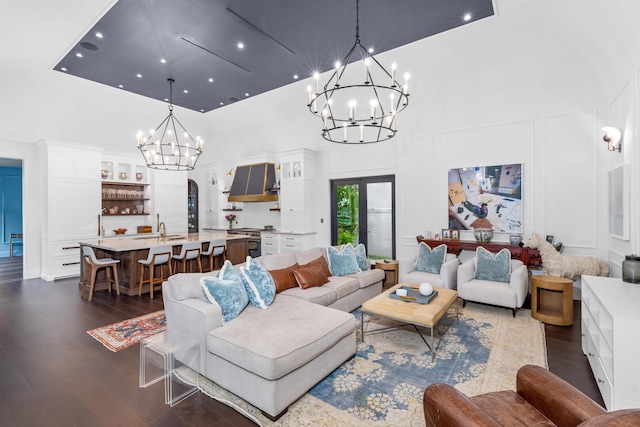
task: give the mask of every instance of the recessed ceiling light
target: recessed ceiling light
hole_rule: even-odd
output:
[[[187,89],[186,88],[183,92],[186,94],[189,93]]]
[[[200,109],[201,112],[204,112],[204,109]]]
[[[161,58],[160,62],[164,64],[166,64],[167,61],[165,60],[167,59]]]
[[[212,82],[213,84],[214,80],[213,78],[209,78],[208,80],[211,84]]]
[[[165,103],[166,102],[169,102],[169,99],[168,98],[164,98]]]
[[[249,93],[245,93],[246,98],[247,97],[250,96]]]
[[[293,77],[294,79],[298,79],[300,77],[296,74],[294,74]]]
[[[463,18],[465,20],[463,21],[467,21],[471,20],[472,16],[470,13],[466,13],[468,14],[465,14]]]
[[[138,73],[136,76],[139,78],[142,78],[142,74]]]
[[[237,45],[238,49],[244,49],[245,45],[244,47],[244,43],[240,42]]]
[[[101,39],[103,38],[103,34],[99,32],[96,32],[95,35],[97,38]]]
[[[76,52],[76,56],[79,58],[82,58],[83,57],[82,53],[78,52],[77,54]]]
[[[224,106],[224,102],[220,102],[221,107],[223,104]]]
[[[368,50],[368,51],[370,54],[374,52],[374,48],[372,47],[371,46]]]
[[[61,70],[62,71],[66,72],[67,71],[68,71],[66,67],[62,67]]]
[[[124,86],[121,84],[118,85],[119,88],[123,88]]]

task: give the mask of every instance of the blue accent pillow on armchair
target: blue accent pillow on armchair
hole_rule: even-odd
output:
[[[240,270],[242,275],[244,286],[248,295],[250,303],[254,306],[265,310],[273,302],[276,292],[276,286],[273,278],[267,269],[257,263],[248,255],[246,263]]]
[[[475,279],[510,283],[511,267],[511,254],[509,250],[505,248],[494,254],[481,246],[476,249],[476,262]]]
[[[352,274],[362,272],[357,261],[354,249],[351,243],[346,244],[348,245],[344,245],[340,251],[332,246],[327,247],[327,255],[329,268],[333,276],[342,276],[348,274]]]
[[[446,258],[447,247],[444,243],[432,249],[428,245],[421,241],[418,249],[418,253],[414,267],[414,271],[420,271],[435,274],[439,274],[442,266]]]

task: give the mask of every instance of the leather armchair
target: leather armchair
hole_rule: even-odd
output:
[[[425,282],[429,283],[436,287],[452,289],[456,289],[457,281],[457,274],[459,261],[456,255],[447,253],[439,274],[430,273],[419,271],[414,271],[414,266],[416,262],[416,257],[409,259],[399,260],[399,283],[419,284]]]
[[[512,308],[514,318],[516,309],[522,307],[528,293],[529,287],[529,277],[527,267],[520,261],[511,259],[511,275],[509,283],[475,279],[476,256],[460,265],[458,269],[457,286],[459,296],[463,301],[463,306],[469,301]]]
[[[609,412],[568,383],[542,367],[531,365],[526,365],[519,369],[516,381],[517,392],[511,391],[502,391],[484,394],[469,398],[448,384],[434,383],[425,389],[423,402],[426,423],[427,427],[492,427],[505,426],[514,427],[521,426],[598,427],[602,426],[615,427],[640,426],[640,409],[628,409]]]

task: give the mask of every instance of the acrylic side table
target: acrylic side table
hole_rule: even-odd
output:
[[[166,331],[143,339],[140,344],[140,373],[139,386],[143,388],[164,380],[165,386],[165,403],[173,406],[190,396],[198,391],[199,379],[198,373],[200,358],[199,344],[197,340],[188,337],[174,336],[169,337]],[[185,374],[189,374],[190,379],[185,378]]]

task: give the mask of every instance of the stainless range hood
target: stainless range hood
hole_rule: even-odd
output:
[[[275,186],[276,178],[275,171],[275,167],[273,163],[259,163],[250,165],[238,166],[230,190],[228,198],[228,202],[253,202],[278,201],[278,193],[272,190]]]

